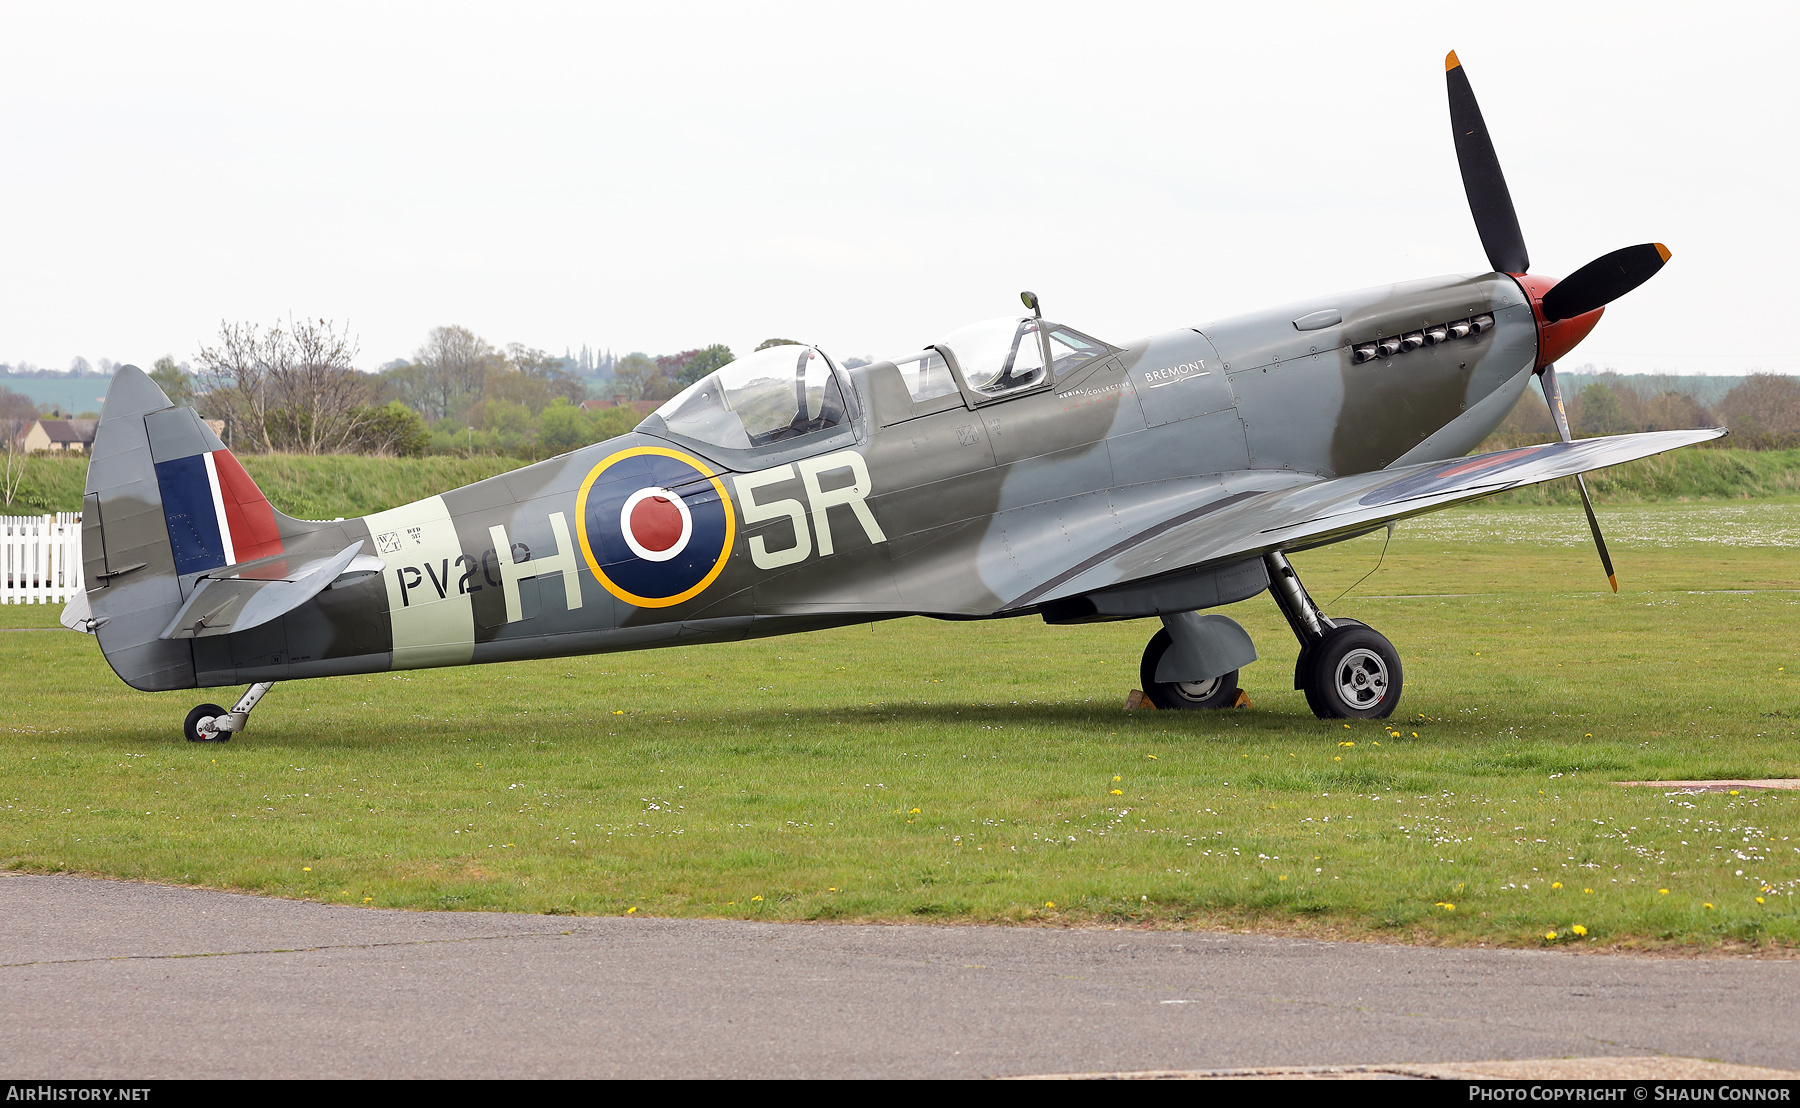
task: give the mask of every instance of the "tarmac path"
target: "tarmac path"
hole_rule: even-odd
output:
[[[1669,1055],[1800,1071],[1800,960],[1652,957],[1324,942],[1226,933],[985,927],[827,925],[374,910],[77,877],[0,874],[0,1078],[361,1077],[971,1077],[1083,1072]]]

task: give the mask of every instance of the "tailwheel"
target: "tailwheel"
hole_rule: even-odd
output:
[[[191,742],[229,742],[231,731],[218,729],[215,725],[216,721],[227,714],[224,708],[215,704],[201,704],[192,709],[187,715],[183,728],[186,739]]]
[[[1401,695],[1403,675],[1397,652],[1385,637],[1365,625],[1344,622],[1308,646],[1301,681],[1309,706],[1320,719],[1372,718],[1387,718],[1393,711]]]
[[[273,686],[273,681],[253,683],[230,711],[214,704],[200,704],[190,711],[184,723],[184,734],[189,742],[228,742],[232,734],[245,730],[250,713]]]
[[[1173,640],[1168,630],[1164,629],[1151,638],[1145,649],[1140,666],[1140,679],[1143,690],[1157,708],[1163,710],[1178,710],[1219,709],[1232,707],[1238,695],[1238,670],[1202,681],[1158,683],[1154,679],[1161,659],[1171,646]]]

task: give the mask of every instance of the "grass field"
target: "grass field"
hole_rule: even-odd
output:
[[[344,455],[246,455],[242,459],[247,471],[280,510],[300,518],[356,517],[396,506],[522,466],[520,459],[491,455],[405,459]],[[1590,473],[1587,480],[1596,498],[1608,505],[1794,497],[1800,494],[1800,450],[1746,450],[1708,447],[1681,450]],[[0,515],[80,510],[86,467],[85,457],[33,456],[13,505],[0,508]],[[1580,504],[1573,480],[1565,479],[1506,493],[1490,502],[1496,504]]]
[[[907,620],[762,642],[279,685],[258,710],[247,734],[222,747],[187,745],[177,731],[196,694],[138,695],[112,677],[90,639],[57,630],[0,631],[0,664],[13,702],[0,746],[0,865],[37,871],[66,870],[379,906],[796,919],[981,921],[1249,928],[1446,943],[1792,950],[1800,936],[1800,792],[1684,795],[1614,784],[1626,779],[1800,777],[1799,502],[1602,506],[1624,592],[1607,592],[1578,508],[1507,506],[1454,510],[1402,525],[1382,559],[1381,534],[1294,559],[1327,611],[1363,618],[1394,639],[1406,666],[1406,695],[1391,726],[1317,722],[1290,686],[1295,643],[1266,596],[1227,610],[1252,630],[1263,658],[1242,673],[1255,707],[1226,713],[1122,712],[1152,622],[1051,629],[1034,620],[968,624]],[[0,623],[53,628],[54,609],[0,608]]]

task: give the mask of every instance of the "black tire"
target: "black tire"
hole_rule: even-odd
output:
[[[1164,654],[1172,645],[1172,638],[1166,628],[1157,632],[1147,644],[1140,665],[1141,688],[1159,710],[1189,710],[1231,708],[1237,697],[1239,671],[1235,670],[1206,682],[1157,683],[1153,677]]]
[[[1298,691],[1306,689],[1310,676],[1314,646],[1302,646],[1296,660],[1293,688]],[[1366,628],[1368,625],[1359,620],[1347,617],[1332,617],[1332,622],[1339,628],[1350,626]]]
[[[224,708],[215,704],[201,704],[192,709],[187,715],[183,728],[186,739],[191,742],[224,742],[229,741],[231,733],[227,731],[217,732],[214,737],[209,738],[201,734],[198,729],[200,721],[209,717],[219,717],[227,714]]]
[[[1304,690],[1309,705],[1319,719],[1388,718],[1397,706],[1403,688],[1403,672],[1397,652],[1385,637],[1363,624],[1342,624],[1310,648]]]

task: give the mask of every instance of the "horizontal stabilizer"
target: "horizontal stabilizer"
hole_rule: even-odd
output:
[[[93,616],[85,589],[75,592],[66,604],[59,618],[61,625],[69,629],[84,633],[93,634],[96,629],[96,622]]]
[[[159,637],[166,639],[187,639],[223,635],[250,629],[272,621],[302,605],[347,572],[380,571],[381,559],[359,553],[363,544],[360,539],[333,556],[309,559],[292,568],[293,556],[272,557],[221,568],[197,580],[195,589]]]

